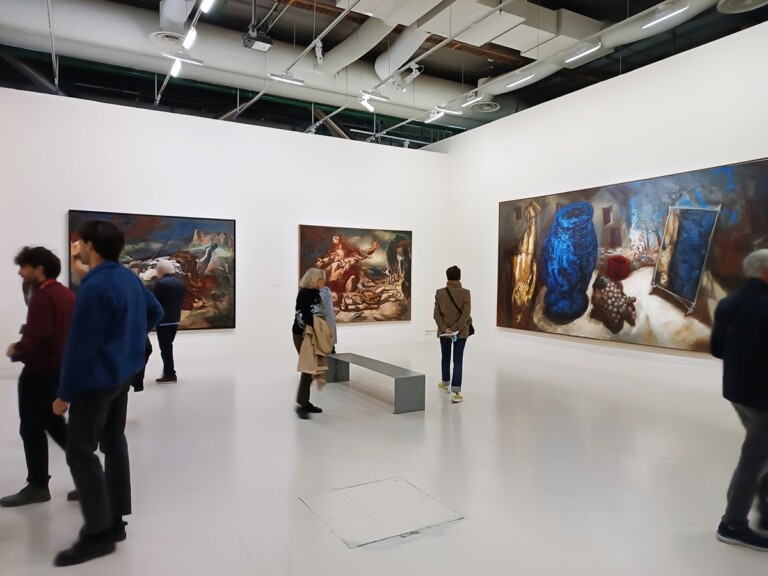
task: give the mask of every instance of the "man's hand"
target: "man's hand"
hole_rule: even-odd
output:
[[[69,407],[69,403],[64,401],[58,398],[53,402],[52,408],[55,415],[62,416],[67,412]]]
[[[10,345],[9,346],[6,353],[7,357],[11,358],[12,357],[16,354],[15,343]]]

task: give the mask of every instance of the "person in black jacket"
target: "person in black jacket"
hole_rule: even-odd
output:
[[[747,517],[756,495],[760,514],[760,528],[768,531],[768,377],[765,364],[765,355],[768,351],[768,248],[751,253],[745,258],[743,268],[747,281],[739,291],[721,301],[717,306],[711,340],[711,352],[715,357],[723,359],[723,396],[732,403],[746,431],[740,458],[728,489],[726,510],[717,531],[718,540],[768,552],[768,538],[749,529]]]
[[[185,291],[184,283],[173,275],[175,271],[174,264],[169,260],[163,259],[158,262],[156,270],[158,279],[154,287],[154,295],[163,307],[164,317],[157,326],[156,330],[163,366],[163,375],[155,381],[159,383],[177,382],[177,377],[175,369],[173,354],[173,344],[180,322],[181,312]],[[151,344],[149,349],[151,354]]]
[[[314,326],[314,313],[323,307],[320,291],[325,285],[326,277],[324,271],[317,268],[311,268],[306,271],[299,284],[300,288],[297,297],[295,315],[292,330],[294,344],[299,355],[306,326]],[[300,381],[297,394],[297,403],[296,412],[300,419],[308,419],[312,413],[322,413],[322,408],[313,405],[310,401],[310,388],[313,378],[313,374],[301,373]]]

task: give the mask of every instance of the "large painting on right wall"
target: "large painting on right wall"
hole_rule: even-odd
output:
[[[716,302],[742,285],[742,259],[751,251],[768,247],[768,159],[633,182],[499,203],[499,225],[497,326],[693,351],[707,351]]]

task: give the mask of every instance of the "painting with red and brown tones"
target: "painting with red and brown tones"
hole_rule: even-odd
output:
[[[70,210],[69,215],[69,231],[70,245],[78,239],[76,232],[80,224],[88,220],[98,219],[111,221],[124,231],[125,237],[125,246],[120,258],[121,263],[136,273],[151,291],[156,279],[156,265],[159,259],[169,259],[174,265],[177,277],[184,282],[185,289],[180,328],[184,330],[235,328],[235,220],[197,218],[82,211]],[[70,287],[76,291],[81,281],[74,271],[70,270]]]
[[[308,268],[316,267],[325,271],[327,284],[332,294],[335,316],[338,323],[392,321],[411,320],[411,287],[412,231],[399,231],[300,225],[299,279]]]
[[[743,284],[742,261],[753,250],[768,248],[768,159],[701,170],[691,172],[540,197],[501,202],[499,208],[497,326],[693,351],[707,352],[716,304]]]

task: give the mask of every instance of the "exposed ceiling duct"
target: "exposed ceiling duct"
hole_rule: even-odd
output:
[[[379,18],[369,18],[344,41],[325,54],[322,69],[326,74],[334,75],[354,62],[358,60],[372,49],[396,27],[396,23],[389,24]]]
[[[718,0],[667,0],[650,9],[610,27],[600,34],[600,40],[605,47],[612,48],[633,43],[672,29],[717,4]]]
[[[159,5],[160,21],[160,32],[176,34],[182,37],[185,35],[185,24],[191,12],[195,5],[195,0],[161,0]]]
[[[149,38],[158,28],[158,13],[114,3],[95,0],[57,0],[53,3],[57,52],[66,56],[148,71],[166,75],[170,67],[170,61],[161,55],[164,50]],[[205,62],[205,66],[185,66],[179,76],[195,80],[256,91],[265,88],[267,75],[284,69],[294,61],[294,46],[276,41],[272,50],[265,54],[243,49],[241,33],[214,26],[199,24],[198,38],[190,53]],[[363,89],[370,89],[381,81],[371,64],[359,60],[335,77],[315,71],[314,56],[307,56],[292,69],[293,74],[307,82],[301,90],[277,84],[269,91],[275,95],[338,106],[344,106]],[[47,14],[44,6],[27,0],[3,0],[3,9],[0,13],[0,43],[43,52],[49,52],[50,44]],[[415,110],[430,110],[436,102],[458,97],[466,91],[461,84],[422,75],[419,79],[419,92],[393,93],[390,101],[377,105],[377,112],[407,118]]]
[[[751,11],[764,6],[768,5],[768,0],[720,0],[717,7],[718,11],[725,14],[738,14]]]
[[[380,79],[385,79],[400,68],[413,57],[412,56],[430,35],[430,33],[419,30],[416,24],[412,24],[405,29],[395,41],[392,46],[378,57],[375,62],[375,70]]]
[[[534,62],[510,73],[488,80],[481,90],[484,94],[497,95],[514,91],[539,81],[564,68],[575,68],[593,59],[601,57],[611,52],[618,47],[636,42],[670,30],[717,4],[718,0],[666,0],[653,7],[590,36],[564,50],[560,50],[546,59]]]

